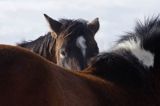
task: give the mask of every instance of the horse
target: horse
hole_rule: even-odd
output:
[[[117,42],[110,50],[99,54],[93,58],[89,66],[82,71],[71,71],[48,61],[40,56],[25,49],[16,46],[0,45],[0,105],[3,106],[159,106],[160,104],[160,55],[160,30],[159,32],[160,24],[160,18],[148,20],[143,24],[139,23],[136,27],[134,32],[131,32],[122,37]]]
[[[98,54],[99,53],[99,49],[95,40],[95,35],[99,28],[99,22],[98,18],[95,18],[93,21],[89,22],[82,19],[74,20],[65,19],[61,19],[58,21],[55,20],[48,16],[49,15],[44,14],[45,17],[50,27],[50,30],[52,31],[48,32],[45,36],[42,36],[35,40],[30,42],[24,42],[17,45],[28,49],[38,54],[55,63],[59,65],[68,69],[79,70],[83,70],[87,65],[91,58]]]

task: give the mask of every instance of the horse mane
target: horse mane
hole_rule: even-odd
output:
[[[140,37],[145,37],[149,36],[153,37],[154,36],[150,36],[154,33],[155,30],[156,32],[157,28],[160,28],[160,21],[159,16],[155,17],[145,19],[144,23],[143,23],[140,21],[137,22],[135,29],[135,33]]]
[[[40,41],[44,41],[45,39],[49,38],[50,41],[51,33],[49,31],[48,33],[37,38],[36,40],[26,41],[25,40],[20,43],[17,43],[18,46],[20,46],[24,47],[30,43],[32,44],[37,43]]]
[[[120,43],[123,42],[130,40],[133,40],[137,42],[137,37],[140,40],[141,46],[142,47],[147,50],[148,50],[153,53],[157,52],[160,52],[160,51],[159,51],[160,47],[156,46],[159,45],[160,45],[159,38],[160,40],[160,20],[159,16],[155,17],[145,19],[145,21],[144,22],[138,21],[137,22],[136,26],[134,30],[135,31],[129,32],[126,34],[122,36],[121,37],[117,42],[118,45]]]
[[[23,41],[22,43],[18,43],[17,46],[24,47],[30,49],[30,50],[35,52],[44,57],[47,57],[47,55],[52,55],[52,52],[54,44],[54,39],[52,37],[50,32],[48,32],[48,33],[42,36],[40,36],[40,37],[33,41]]]
[[[124,41],[125,40],[129,40],[131,38],[138,37],[142,38],[147,37],[152,37],[154,36],[150,36],[154,33],[155,30],[156,32],[157,28],[160,28],[160,21],[159,16],[155,17],[154,17],[150,19],[150,18],[145,19],[144,22],[138,21],[136,23],[136,28],[135,26],[134,31],[130,32],[126,32],[128,33],[126,34],[122,36],[121,37],[119,41],[118,39],[118,43]]]

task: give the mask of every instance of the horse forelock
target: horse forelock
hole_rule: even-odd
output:
[[[61,23],[62,23],[61,29],[62,33],[61,31],[62,34],[60,35],[64,37],[64,38],[69,35],[75,35],[73,36],[78,35],[78,33],[82,32],[86,32],[85,31],[87,28],[87,21],[80,19],[76,20],[62,19],[58,21]]]
[[[87,25],[88,21],[81,19],[74,20],[72,19],[60,19],[59,22],[63,25],[61,26],[66,27],[76,24],[80,24]]]

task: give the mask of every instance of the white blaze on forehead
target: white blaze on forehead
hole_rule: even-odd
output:
[[[127,41],[122,42],[117,45],[113,48],[114,50],[123,49],[130,50],[133,55],[141,62],[144,63],[142,64],[148,67],[155,65],[154,64],[154,54],[153,54],[149,51],[148,51],[141,47],[141,43],[139,39],[137,37],[136,40],[132,39],[131,39]]]
[[[86,45],[86,41],[84,37],[82,36],[81,36],[77,38],[76,43],[77,47],[80,48],[83,55],[84,57],[86,54],[86,47],[87,49]]]

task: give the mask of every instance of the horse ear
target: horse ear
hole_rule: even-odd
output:
[[[51,30],[51,32],[53,32],[57,34],[57,36],[60,31],[60,28],[62,24],[59,22],[55,20],[48,16],[49,15],[44,14],[44,16],[48,23]],[[54,35],[55,35],[55,34],[54,33]]]
[[[99,18],[95,18],[94,20],[89,23],[88,24],[89,29],[90,28],[94,35],[96,32],[97,32],[100,26],[99,22]]]

